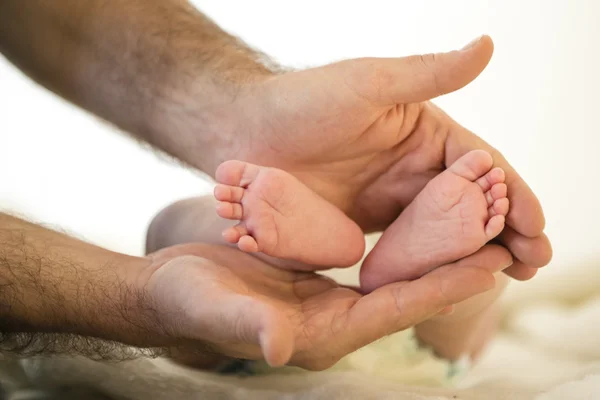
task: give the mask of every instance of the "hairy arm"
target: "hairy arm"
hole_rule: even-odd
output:
[[[141,343],[139,338],[149,337],[147,327],[152,326],[154,318],[152,309],[144,306],[144,292],[136,287],[136,280],[151,263],[150,259],[133,257],[111,252],[5,214],[0,215],[0,349],[23,353],[42,352],[80,351],[86,354],[103,357],[100,342],[94,345],[89,340],[79,346],[77,336],[85,336],[151,347],[153,342]]]
[[[210,173],[225,156],[218,153],[231,148],[231,139],[212,123],[212,116],[231,100],[242,82],[250,76],[269,74],[270,70],[260,62],[262,56],[222,30],[185,0],[88,0],[84,1],[60,0],[3,0],[0,4],[0,52],[39,83],[65,98],[180,159]],[[192,125],[188,113],[194,113]],[[195,104],[191,111],[189,104]]]

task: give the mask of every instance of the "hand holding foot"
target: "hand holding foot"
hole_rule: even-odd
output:
[[[407,207],[430,180],[471,150],[482,149],[493,155],[494,166],[504,169],[512,211],[506,217],[506,227],[498,239],[516,256],[515,264],[505,272],[518,279],[529,279],[536,273],[536,269],[548,263],[552,253],[548,238],[543,234],[544,220],[541,206],[532,191],[501,154],[480,138],[460,125],[428,100],[437,96],[457,90],[475,79],[491,58],[493,47],[491,39],[485,36],[463,49],[442,54],[383,59],[371,58],[348,60],[317,68],[280,74],[253,81],[238,92],[238,96],[223,109],[228,120],[227,129],[221,133],[238,144],[214,160],[210,170],[226,159],[237,159],[286,170],[353,219],[365,232],[382,231]]]

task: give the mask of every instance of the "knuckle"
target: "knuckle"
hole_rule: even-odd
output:
[[[389,70],[389,69],[380,63],[372,61],[369,63],[370,67],[367,74],[364,74],[368,77],[371,87],[371,96],[377,101],[383,100],[383,94],[386,89],[392,85],[392,75]]]
[[[414,56],[410,58],[411,63],[419,72],[425,76],[426,80],[431,86],[432,91],[437,92],[441,90],[439,78],[437,71],[435,67],[438,61],[438,55],[434,53],[428,53]]]
[[[335,365],[339,360],[339,358],[326,358],[320,357],[322,358],[316,358],[309,361],[303,368],[313,371],[323,371],[328,369]]]
[[[450,296],[447,291],[447,286],[444,280],[441,275],[436,275],[435,296],[435,300],[436,298],[439,307],[443,307],[449,305],[453,303]]]
[[[347,61],[347,75],[346,84],[357,96],[369,104],[376,103],[380,101],[385,90],[385,88],[391,85],[393,77],[388,68],[375,58],[361,58]]]
[[[426,54],[423,54],[416,57],[420,65],[425,68],[430,68],[436,63],[437,59],[437,55],[434,53],[430,53]]]
[[[395,316],[396,322],[392,328],[393,332],[389,332],[389,334],[402,331],[407,329],[413,325],[406,317],[405,312],[404,296],[405,297],[405,285],[397,285],[391,290],[391,294],[393,297],[395,308]]]

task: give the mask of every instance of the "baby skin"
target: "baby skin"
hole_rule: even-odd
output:
[[[215,188],[214,195],[219,202],[217,206],[217,214],[222,218],[241,221],[235,226],[226,229],[221,233],[225,241],[238,246],[240,250],[247,252],[260,252],[269,256],[298,261],[307,264],[332,267],[345,267],[354,265],[363,257],[365,248],[365,240],[361,228],[341,211],[311,190],[289,173],[278,169],[259,166],[241,161],[232,160],[221,164],[216,171],[216,179],[219,183]]]
[[[384,233],[364,262],[360,272],[361,287],[368,292],[388,283],[416,279],[439,266],[455,261],[474,253],[499,234],[503,230],[509,207],[504,171],[499,168],[492,169],[493,160],[490,154],[480,149],[466,154],[429,182],[413,201]]]
[[[361,270],[361,287],[368,292],[390,282],[416,279],[439,266],[458,260],[477,251],[502,231],[509,207],[503,169],[492,168],[493,161],[490,154],[479,149],[465,155],[428,183],[422,191],[386,231],[365,261]],[[364,252],[364,237],[360,228],[338,209],[320,197],[287,172],[238,161],[227,161],[218,168],[216,175],[219,184],[215,189],[215,198],[220,201],[216,210],[220,217],[241,221],[236,226],[223,231],[223,238],[246,252],[261,252],[270,256],[295,260],[309,264],[328,266],[349,266],[359,261]]]

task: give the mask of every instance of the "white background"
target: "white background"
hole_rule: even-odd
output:
[[[489,33],[497,44],[494,58],[484,74],[466,89],[437,100],[453,117],[500,149],[527,180],[539,196],[547,214],[547,230],[556,248],[553,269],[595,255],[600,236],[597,206],[600,164],[597,118],[600,104],[596,95],[600,90],[600,34],[596,25],[600,18],[600,3],[592,0],[528,1],[425,1],[421,0],[352,2],[288,1],[195,1],[199,7],[226,28],[285,64],[299,67],[326,63],[344,58],[366,56],[397,56],[459,48],[481,33]],[[160,160],[153,154],[107,125],[69,105],[32,83],[0,57],[0,206],[38,221],[60,226],[79,236],[117,251],[141,254],[145,229],[150,219],[160,208],[182,197],[204,193],[211,188],[200,176]]]

